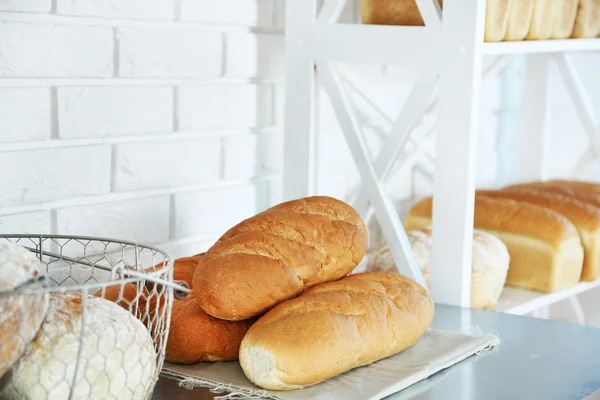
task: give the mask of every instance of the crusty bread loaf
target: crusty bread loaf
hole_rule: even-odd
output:
[[[228,321],[216,319],[205,312],[199,307],[193,295],[189,294],[184,300],[174,300],[172,309],[170,330],[166,350],[166,361],[176,364],[191,364],[203,361],[224,361],[237,360],[240,344],[248,329],[254,321],[253,319],[241,321]]]
[[[156,377],[156,355],[152,338],[143,324],[130,313],[114,303],[101,298],[89,296],[84,303],[81,295],[77,292],[51,293],[47,314],[39,333],[30,344],[27,352],[13,368],[10,382],[0,392],[1,399],[59,399],[88,400],[122,399],[139,400],[146,399]]]
[[[240,363],[245,374],[254,384],[269,390],[292,390],[315,384],[357,367],[364,366],[400,352],[413,345],[431,324],[434,314],[434,305],[426,290],[415,282],[400,275],[380,273],[360,273],[348,276],[338,281],[325,283],[314,287],[296,298],[280,304],[259,319],[250,329],[243,340],[240,350]]]
[[[555,20],[552,38],[555,39],[566,39],[571,37],[573,30],[577,13],[578,12],[579,0],[553,0],[560,3]]]
[[[0,297],[0,377],[20,358],[27,346],[37,333],[44,319],[48,306],[48,294],[27,294],[7,297]],[[42,265],[34,253],[17,244],[2,242],[0,246],[0,291],[9,291],[44,273]]]
[[[570,197],[556,193],[547,193],[530,189],[512,189],[514,190],[486,191],[479,191],[478,193],[487,197],[498,198],[503,198],[526,202],[548,208],[563,215],[573,223],[578,230],[584,250],[584,259],[581,279],[586,281],[595,280],[600,274],[600,207],[579,201]]]
[[[600,0],[580,0],[572,35],[573,38],[594,38],[600,36]]]
[[[473,233],[471,288],[471,295],[470,306],[474,308],[495,309],[505,283],[510,260],[508,250],[502,241],[496,237],[483,231],[475,229]],[[429,281],[432,238],[432,231],[428,228],[407,231],[407,235],[418,264],[426,277],[426,282],[429,287]],[[398,273],[394,262],[391,257],[387,243],[384,243],[367,266],[367,271],[374,272]]]
[[[145,288],[138,292],[137,283],[128,283],[126,284],[117,284],[107,287],[104,292],[98,291],[95,295],[116,303],[122,307],[130,311],[147,326],[153,315],[153,310],[157,309],[157,305],[160,307],[165,304],[165,300],[161,290],[153,290],[149,291]],[[176,259],[173,263],[173,281],[185,282],[188,286],[193,287],[193,275],[199,260],[204,253],[201,253],[193,256]],[[163,263],[159,263],[154,266],[146,269],[146,271],[155,271],[164,268]]]
[[[357,212],[348,204],[330,197],[315,196],[282,203],[243,221],[229,230],[211,247],[200,261],[194,275],[194,293],[199,305],[209,314],[219,319],[232,320],[243,320],[262,314],[280,302],[297,296],[305,289],[324,282],[339,279],[351,272],[363,258],[367,247],[367,235],[366,226]]]
[[[167,343],[165,360],[175,364],[190,364],[202,361],[220,361],[237,360],[240,342],[253,320],[231,322],[217,319],[207,314],[198,305],[192,293],[183,299],[173,299],[169,335]],[[157,308],[157,303],[159,296],[151,296],[147,306],[149,293],[145,288],[139,296],[135,284],[128,284],[123,286],[112,286],[107,289],[105,295],[106,299],[116,302],[124,308],[133,311],[138,310],[136,316],[147,325],[148,319],[145,312],[139,310],[149,310],[152,314]],[[173,280],[186,283],[189,287],[193,289],[193,274],[200,259],[205,253],[201,253],[193,256],[175,259],[173,263]],[[161,263],[147,270],[155,270],[162,267]],[[165,304],[161,295],[160,308]]]
[[[544,40],[551,39],[554,33],[555,27],[555,22],[560,11],[563,0],[535,0],[530,28],[528,33],[525,39],[532,40]]]
[[[513,0],[510,4],[507,23],[506,34],[503,40],[510,41],[520,41],[525,39],[529,31],[531,24],[531,22],[535,0]]]
[[[552,292],[562,290],[572,286],[579,282],[583,264],[583,249],[579,235],[574,225],[565,217],[546,208],[532,204],[505,199],[494,199],[476,195],[474,213],[474,228],[486,231],[497,237],[507,246],[510,256],[510,265],[506,281],[507,285],[545,292]],[[410,211],[404,228],[409,230],[427,227],[432,223],[432,198],[428,197],[415,204]]]

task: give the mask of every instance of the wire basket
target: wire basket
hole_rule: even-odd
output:
[[[174,291],[172,258],[168,253],[152,247],[117,240],[88,237],[49,235],[44,236],[0,235],[0,399],[149,399],[164,361]]]

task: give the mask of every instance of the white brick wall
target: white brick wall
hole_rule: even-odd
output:
[[[68,87],[58,89],[57,95],[59,131],[61,138],[74,138],[119,135],[131,135],[149,133],[161,133],[173,131],[173,88],[164,87]]]
[[[222,36],[219,32],[196,30],[161,28],[120,28],[117,35],[119,58],[119,77],[176,77],[180,78],[199,77],[216,77],[220,75],[222,66]]]
[[[42,140],[51,136],[51,129],[50,90],[46,88],[0,88],[0,142],[14,142],[38,140]]]
[[[0,55],[0,77],[63,77],[67,78],[86,77],[108,77],[113,75],[113,33],[109,27],[86,26],[64,26],[48,24],[9,22],[0,22]]]
[[[278,174],[281,170],[281,119],[275,120],[274,90],[282,85],[283,53],[283,32],[275,17],[278,0],[224,0],[219,2],[198,0],[0,0],[0,192],[0,233],[36,232],[105,236],[161,245],[181,256],[194,249],[203,250],[230,225],[257,212],[277,200]]]
[[[144,0],[55,0],[57,3],[57,13],[63,15],[86,16],[94,16],[110,18],[126,18],[156,20],[169,20],[173,18],[175,8],[174,7],[175,0],[154,0],[150,1]]]

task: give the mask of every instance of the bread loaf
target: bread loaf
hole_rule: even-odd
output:
[[[355,210],[348,204],[330,197],[316,196],[282,203],[243,221],[229,230],[211,247],[200,261],[194,275],[194,293],[200,307],[214,317],[227,320],[243,320],[262,314],[280,302],[297,296],[305,289],[324,282],[339,279],[351,272],[364,256],[367,246],[367,234],[365,224]]]
[[[368,24],[391,25],[416,26],[423,26],[424,22],[415,0],[361,0],[360,3],[363,23]],[[522,0],[487,0],[485,27],[484,37],[486,41],[501,41],[506,33],[508,18],[508,10],[512,3]],[[439,0],[440,6],[443,7],[443,1]]]
[[[153,315],[153,311],[161,307],[165,304],[163,291],[159,290],[149,290],[144,287],[138,292],[138,283],[117,284],[107,287],[104,292],[100,291],[95,296],[102,297],[118,304],[122,307],[130,311],[148,327]],[[185,282],[189,287],[193,287],[193,274],[200,258],[205,253],[201,253],[193,256],[176,259],[173,264],[173,281]],[[165,267],[163,263],[159,263],[154,266],[146,269],[147,272],[159,270]]]
[[[589,182],[585,181],[560,180],[559,180],[551,180],[546,183],[550,185],[555,185],[561,187],[570,188],[582,192],[587,192],[595,194],[600,195],[600,183]]]
[[[194,297],[191,293],[184,300],[174,300],[172,309],[170,330],[166,350],[166,361],[177,364],[191,364],[203,361],[224,361],[237,360],[240,344],[248,329],[254,321],[253,319],[241,321],[227,321],[217,319],[207,314],[199,307]]]
[[[506,247],[497,237],[480,230],[473,230],[471,289],[471,295],[470,306],[474,308],[495,309],[505,283],[510,260],[510,256]],[[424,228],[406,232],[418,263],[426,278],[427,284],[429,285],[432,233],[430,228]],[[386,243],[384,243],[367,267],[367,271],[394,273],[398,273]]]
[[[174,299],[171,312],[170,329],[166,349],[166,361],[176,364],[190,364],[202,361],[220,361],[237,360],[240,342],[253,320],[235,322],[220,320],[210,316],[199,307],[193,295],[189,293],[183,300]],[[144,288],[139,296],[135,284],[128,284],[124,286],[112,286],[106,289],[106,299],[116,302],[124,308],[133,311],[138,310],[136,314],[143,322],[148,322],[146,309],[152,314],[165,304],[163,299],[157,305],[158,295],[151,296],[148,304],[149,292]],[[173,280],[185,283],[193,289],[193,274],[200,259],[205,253],[201,253],[193,256],[179,258],[173,261]],[[161,263],[147,270],[155,270],[162,267]],[[138,307],[132,307],[136,303]],[[145,310],[143,314],[139,310]]]
[[[0,377],[20,358],[27,346],[37,333],[44,318],[48,307],[48,294],[26,294],[6,297],[0,297]],[[42,265],[34,253],[17,244],[2,242],[0,246],[0,291],[10,291],[44,273]]]
[[[554,33],[556,20],[560,11],[563,0],[535,0],[530,28],[526,39],[531,40],[544,40],[551,39]]]
[[[544,207],[508,199],[494,199],[476,195],[474,213],[474,228],[483,230],[499,238],[507,247],[510,257],[510,265],[506,281],[507,285],[545,292],[552,292],[562,290],[572,286],[579,282],[583,264],[583,249],[579,235],[574,225],[565,217]],[[410,211],[404,228],[409,230],[427,227],[432,223],[432,198],[428,197],[414,205]]]
[[[507,32],[509,12],[511,5],[515,0],[487,0],[485,23],[484,41],[489,42],[498,42],[503,40]]]
[[[13,369],[11,382],[0,393],[1,399],[71,399],[75,400],[136,399],[145,399],[154,383],[156,368],[156,354],[151,336],[141,322],[130,313],[117,305],[104,299],[90,296],[83,305],[82,296],[76,292],[54,293],[50,296],[48,312],[40,330],[30,345],[26,355],[22,357]]]
[[[292,390],[315,384],[343,373],[354,368],[370,364],[384,358],[398,353],[412,346],[429,327],[434,315],[434,304],[425,289],[413,281],[400,275],[377,273],[360,273],[348,276],[338,281],[325,283],[311,288],[298,297],[280,304],[259,319],[249,330],[242,342],[240,350],[240,364],[248,379],[258,386],[270,390]]]
[[[514,190],[529,189],[549,193],[555,193],[567,196],[578,201],[591,204],[600,208],[600,194],[588,187],[584,187],[575,184],[562,181],[561,182],[553,181],[548,181],[546,182],[534,182],[514,184],[503,188],[503,190]]]
[[[519,41],[525,39],[529,31],[531,24],[531,22],[535,0],[513,0],[510,4],[507,23],[506,34],[503,40],[510,41]]]
[[[584,259],[581,279],[586,281],[595,280],[600,274],[600,207],[578,201],[578,200],[556,193],[547,193],[530,189],[523,189],[519,190],[513,189],[514,190],[494,191],[479,191],[478,193],[487,197],[511,199],[517,201],[521,201],[542,206],[559,213],[564,216],[572,222],[578,230],[584,250]]]
[[[600,36],[600,0],[580,0],[572,35],[573,38],[594,38]]]
[[[555,39],[566,39],[571,37],[573,30],[577,13],[578,11],[579,0],[553,0],[559,3],[558,9],[554,24],[554,28],[552,38]]]

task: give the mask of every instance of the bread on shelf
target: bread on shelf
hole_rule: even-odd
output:
[[[0,298],[0,348],[0,378],[22,356],[31,340],[35,337],[45,317],[48,306],[49,294],[23,294]],[[0,291],[10,291],[36,278],[45,272],[42,265],[36,255],[18,244],[6,242],[0,244]]]
[[[577,229],[567,218],[544,207],[508,199],[495,199],[477,195],[475,199],[474,216],[474,228],[483,230],[499,238],[507,247],[510,257],[510,264],[506,281],[507,285],[543,292],[555,292],[571,287],[579,282],[583,264],[583,248]],[[408,215],[404,228],[409,230],[427,227],[432,223],[432,197],[427,197],[414,205]]]
[[[526,37],[527,40],[547,40],[553,37],[555,26],[555,21],[559,13],[562,0],[535,0],[529,32]]]
[[[535,2],[535,0],[519,0],[517,1],[513,0],[509,6],[506,34],[504,37],[504,41],[519,41],[524,40],[527,36],[531,25],[531,21]]]
[[[415,0],[360,0],[362,18],[362,22],[366,24],[391,25],[416,26],[423,26],[424,22]],[[487,0],[484,37],[486,41],[501,41],[507,32],[508,14],[510,5],[514,0]],[[443,7],[443,1],[439,0],[440,6]]]
[[[324,196],[314,196],[282,203],[245,220],[228,230],[206,253],[200,261],[194,274],[194,294],[201,308],[216,318],[228,320],[243,320],[262,314],[279,303],[298,295],[304,290],[318,284],[339,279],[351,272],[363,258],[367,248],[367,229],[359,214],[349,205],[339,200]]]
[[[585,203],[564,195],[556,193],[550,193],[528,189],[514,189],[510,190],[501,190],[479,191],[478,194],[485,195],[486,197],[510,199],[538,205],[559,213],[564,216],[572,222],[578,230],[584,250],[584,259],[581,280],[590,281],[597,279],[600,275],[600,207]]]
[[[508,250],[502,241],[493,235],[480,230],[476,229],[473,232],[471,285],[471,297],[470,304],[471,308],[495,309],[505,283],[510,260]],[[432,237],[432,232],[430,228],[422,228],[424,229],[408,230],[407,235],[416,259],[426,279],[427,284],[429,287],[430,264]],[[367,266],[367,271],[394,273],[398,273],[388,246],[385,242],[378,250]]]
[[[557,12],[555,18],[552,39],[567,39],[571,37],[573,32],[574,26],[579,4],[579,0],[558,0],[557,3],[559,3]]]
[[[415,282],[401,275],[378,273],[358,273],[334,282],[324,283],[307,290],[301,295],[278,305],[263,316],[251,327],[242,342],[240,350],[240,364],[247,378],[256,385],[268,390],[293,390],[316,384],[357,367],[367,365],[400,352],[412,346],[430,326],[434,315],[434,305],[427,291]]]
[[[573,38],[595,38],[600,36],[600,0],[580,0],[572,35]]]

